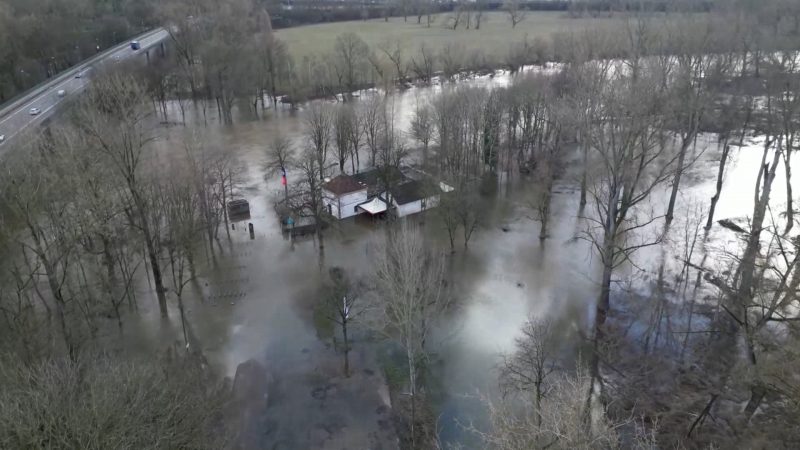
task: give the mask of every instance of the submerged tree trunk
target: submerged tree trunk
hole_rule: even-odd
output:
[[[712,227],[717,203],[720,197],[722,188],[725,169],[730,150],[730,146],[726,139],[724,142],[719,164],[717,178],[715,188],[715,192],[711,199],[708,217],[705,229],[707,230]]]
[[[151,238],[146,237],[146,245],[150,264],[155,285],[160,311],[162,317],[168,317],[168,312],[164,287],[160,265],[154,245]],[[150,235],[149,230],[145,235]]]
[[[409,369],[409,392],[411,403],[411,417],[410,424],[411,446],[412,450],[416,448],[415,424],[416,420],[416,366],[414,352],[409,347],[407,350],[407,354]]]
[[[342,320],[342,327],[344,346],[344,367],[345,377],[350,377],[349,358],[349,352],[350,348],[349,344],[347,328],[347,320]]]
[[[601,282],[601,292],[596,309],[596,318],[595,322],[598,332],[605,323],[610,309],[610,293],[613,270],[613,266],[610,261],[603,261],[603,272]],[[607,248],[608,252],[613,252],[613,249]],[[606,255],[602,258],[605,259]]]
[[[130,190],[132,194],[134,205],[136,212],[144,238],[152,273],[159,305],[160,312],[162,317],[168,317],[168,312],[166,298],[165,294],[166,290],[164,286],[160,264],[155,244],[155,237],[152,232],[145,209],[144,202],[134,182],[129,182]]]
[[[585,207],[587,200],[587,182],[588,148],[586,145],[583,145],[583,164],[582,169],[580,199],[579,205],[581,210]]]
[[[186,327],[186,323],[184,306],[181,295],[177,295],[181,322],[183,336],[186,349],[188,351],[190,346],[189,344]]]
[[[783,234],[788,234],[793,227],[794,223],[793,198],[793,194],[791,178],[791,157],[792,149],[787,148],[784,155],[784,160],[787,196],[786,217],[787,223]],[[787,144],[788,147],[791,144]]]
[[[678,157],[676,171],[674,177],[669,201],[667,211],[665,217],[666,224],[668,225],[672,222],[674,214],[674,210],[682,176],[684,169],[685,159],[688,148],[692,141],[690,139],[684,138],[681,143],[681,148]]]
[[[74,342],[67,326],[66,319],[66,300],[63,295],[61,282],[59,282],[59,276],[57,272],[56,263],[50,258],[46,252],[47,245],[46,238],[41,229],[26,218],[27,223],[27,227],[34,245],[34,252],[36,256],[41,262],[50,291],[56,306],[56,311],[62,338],[67,349],[70,359],[75,361],[76,355]],[[37,293],[46,307],[49,315],[50,310],[41,292],[35,287]]]
[[[601,283],[601,292],[596,309],[596,318],[595,322],[597,338],[599,339],[602,334],[602,328],[605,323],[610,307],[610,297],[611,283],[616,253],[616,242],[619,195],[618,188],[613,186],[609,195],[606,214],[602,247],[601,258],[603,266],[603,271]]]
[[[753,294],[755,279],[756,261],[760,247],[760,239],[767,208],[769,203],[772,185],[782,153],[780,149],[780,139],[777,140],[772,161],[770,164],[765,163],[773,141],[769,139],[765,142],[760,170],[755,189],[755,201],[752,218],[752,225],[742,257],[736,274],[739,282],[736,292],[736,311],[739,317],[744,317],[746,305],[748,305]]]

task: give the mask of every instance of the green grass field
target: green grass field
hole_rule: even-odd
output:
[[[439,14],[429,29],[426,25],[424,16],[422,24],[416,24],[416,17],[409,16],[406,23],[401,16],[390,18],[388,23],[381,19],[320,24],[277,30],[276,35],[286,43],[295,60],[299,61],[305,56],[321,55],[332,51],[337,35],[350,31],[355,32],[374,49],[382,45],[399,41],[403,48],[410,53],[417,53],[421,43],[437,51],[449,44],[461,43],[467,51],[481,50],[489,59],[498,59],[507,53],[511,43],[521,41],[526,38],[550,37],[553,33],[595,27],[610,27],[621,24],[619,18],[587,18],[571,19],[562,12],[529,12],[527,18],[512,29],[506,13],[502,12],[485,13],[479,30],[459,28],[455,31],[447,27],[449,14]]]

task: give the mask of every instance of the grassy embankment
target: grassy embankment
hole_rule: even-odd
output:
[[[351,31],[357,33],[373,50],[384,44],[399,42],[408,55],[416,55],[422,44],[436,52],[449,45],[460,44],[468,54],[478,50],[492,63],[500,63],[507,53],[511,44],[525,39],[548,38],[555,33],[598,27],[610,27],[622,25],[621,18],[569,18],[564,12],[529,12],[525,20],[512,29],[506,13],[502,12],[485,13],[479,31],[472,28],[468,30],[461,26],[456,30],[447,27],[449,14],[440,14],[428,29],[424,16],[421,24],[417,24],[416,17],[409,16],[406,23],[402,17],[391,17],[388,23],[381,19],[320,24],[277,30],[276,35],[286,43],[295,61],[300,61],[305,56],[321,55],[332,51],[337,35]]]

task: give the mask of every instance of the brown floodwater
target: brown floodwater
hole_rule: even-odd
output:
[[[323,253],[315,237],[290,240],[281,234],[271,200],[282,192],[279,173],[264,173],[261,166],[268,145],[276,132],[292,138],[298,151],[306,146],[302,134],[304,110],[268,110],[259,118],[241,113],[232,127],[218,124],[214,107],[207,108],[207,117],[190,105],[186,117],[208,148],[216,147],[232,154],[246,167],[239,195],[250,201],[251,219],[236,224],[229,241],[222,229],[220,243],[213,256],[206,249],[198,265],[201,276],[186,295],[190,328],[212,364],[227,375],[233,375],[238,364],[252,357],[263,362],[282,388],[292,393],[271,406],[273,416],[267,426],[283,431],[263,436],[265,448],[300,448],[313,442],[302,438],[304,423],[318,405],[302,399],[305,376],[319,370],[319,361],[339,358],[332,347],[319,338],[310,309],[328,267],[340,266],[356,277],[370,277],[376,246],[384,236],[381,224],[359,219],[342,221],[325,232]],[[444,442],[471,442],[459,425],[481,420],[483,410],[476,394],[496,390],[499,355],[512,351],[521,326],[529,316],[552,318],[564,342],[562,352],[573,357],[580,346],[579,331],[590,323],[598,292],[598,263],[587,241],[578,238],[588,227],[579,214],[577,184],[569,175],[555,189],[549,239],[539,242],[537,223],[530,219],[529,192],[523,179],[513,178],[486,201],[482,223],[465,250],[458,239],[456,252],[449,257],[450,276],[457,305],[435,334],[431,347],[436,356],[429,383]],[[626,287],[645,292],[651,288],[661,260],[674,272],[680,271],[681,234],[687,220],[697,220],[695,211],[685,206],[697,202],[707,208],[713,190],[719,153],[713,136],[701,136],[694,151],[703,153],[684,180],[678,210],[666,244],[641,250],[635,257],[636,266],[624,267],[616,276],[630,280]],[[733,152],[715,218],[744,218],[753,208],[753,189],[761,156],[760,139],[755,139]],[[134,325],[146,342],[179,335],[180,320],[174,305],[168,323],[158,319],[154,299],[139,297],[145,311]],[[446,86],[436,85],[392,93],[390,100],[400,130],[406,130],[416,102],[428,99]],[[709,252],[711,266],[723,250],[733,250],[739,243],[733,233],[716,226],[696,253]],[[448,246],[444,230],[431,213],[414,219],[443,249]],[[186,128],[177,124],[167,129],[160,141],[166,151],[178,148]],[[472,78],[461,84],[496,87],[509,83],[509,75],[501,73],[495,76]],[[785,183],[781,169],[774,183],[772,206],[778,211],[785,200]],[[662,214],[668,199],[667,186],[653,194],[649,207]],[[355,398],[350,406],[345,399],[342,408],[367,409],[369,400]],[[374,350],[357,339],[353,344],[355,354]],[[170,104],[169,121],[180,121],[178,106]],[[361,355],[362,364],[374,364],[374,357]],[[246,222],[254,224],[254,239],[247,232]]]

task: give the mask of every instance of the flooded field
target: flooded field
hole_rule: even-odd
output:
[[[234,224],[229,240],[221,230],[219,247],[212,255],[207,249],[198,280],[187,297],[191,330],[212,365],[231,377],[240,363],[252,358],[264,363],[274,380],[269,409],[258,440],[266,448],[393,448],[393,430],[387,411],[390,406],[373,331],[358,325],[353,346],[354,378],[341,377],[341,358],[328,338],[322,339],[313,317],[313,304],[329,267],[340,266],[355,277],[367,279],[371,275],[376,248],[384,237],[384,224],[360,218],[343,220],[325,231],[322,245],[313,237],[291,240],[282,234],[271,202],[281,191],[279,173],[265,173],[262,166],[268,144],[277,132],[292,138],[298,151],[305,145],[302,135],[304,110],[277,109],[257,119],[241,117],[233,127],[222,127],[212,117],[205,126],[201,112],[188,110],[187,119],[195,122],[207,146],[216,146],[232,153],[246,168],[239,194],[250,202],[251,218]],[[477,394],[494,391],[497,385],[496,367],[502,354],[512,351],[521,326],[529,316],[552,318],[560,331],[566,358],[574,358],[581,344],[580,333],[591,322],[598,293],[598,267],[588,242],[580,238],[588,227],[579,209],[578,184],[572,174],[557,182],[551,215],[551,234],[545,242],[538,241],[538,224],[531,219],[530,193],[525,179],[515,175],[486,199],[480,227],[466,249],[458,246],[447,262],[457,306],[434,337],[432,345],[437,356],[430,385],[443,442],[471,442],[461,425],[481,422],[483,411]],[[715,218],[744,218],[752,209],[755,180],[762,152],[758,138],[733,151]],[[685,179],[672,233],[682,233],[687,220],[696,220],[697,211],[685,205],[707,205],[713,192],[719,153],[715,137],[703,135],[693,151],[701,156]],[[660,260],[677,271],[681,249],[668,238],[663,245],[647,248],[636,254],[636,266],[626,267],[629,288],[646,291],[651,288]],[[416,101],[433,96],[442,86],[414,88],[393,94],[390,100],[400,128],[406,130]],[[713,254],[738,245],[734,234],[715,226],[697,251]],[[179,325],[159,323],[155,300],[141,299],[140,304],[154,307],[136,326],[153,337]],[[447,248],[446,232],[430,210],[414,219],[434,242]],[[164,152],[172,150],[186,129],[176,124],[161,141]],[[509,82],[508,74],[466,80],[465,84],[501,86]],[[653,210],[665,209],[668,185],[651,200]],[[785,201],[785,190],[779,187],[772,192],[775,206]],[[181,118],[177,107],[170,110],[171,121]],[[780,169],[774,186],[785,186]],[[254,236],[248,234],[247,223],[254,225]]]

